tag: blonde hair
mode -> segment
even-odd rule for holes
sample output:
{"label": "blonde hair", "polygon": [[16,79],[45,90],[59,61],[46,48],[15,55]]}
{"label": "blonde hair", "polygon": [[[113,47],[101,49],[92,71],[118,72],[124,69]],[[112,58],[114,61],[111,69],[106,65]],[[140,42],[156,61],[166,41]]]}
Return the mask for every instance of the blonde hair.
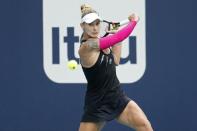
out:
{"label": "blonde hair", "polygon": [[84,4],[82,5],[81,6],[81,18],[82,18],[86,15],[90,13],[98,13],[96,11],[92,9],[92,7],[88,4]]}

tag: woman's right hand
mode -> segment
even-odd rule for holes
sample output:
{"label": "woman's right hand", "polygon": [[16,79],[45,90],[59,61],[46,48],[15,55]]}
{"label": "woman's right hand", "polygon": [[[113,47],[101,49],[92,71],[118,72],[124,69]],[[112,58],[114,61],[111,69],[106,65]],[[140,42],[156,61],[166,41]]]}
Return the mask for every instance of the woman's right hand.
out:
{"label": "woman's right hand", "polygon": [[135,15],[137,14],[133,14],[131,15],[127,18],[131,21],[135,21],[138,22],[140,20],[139,16]]}

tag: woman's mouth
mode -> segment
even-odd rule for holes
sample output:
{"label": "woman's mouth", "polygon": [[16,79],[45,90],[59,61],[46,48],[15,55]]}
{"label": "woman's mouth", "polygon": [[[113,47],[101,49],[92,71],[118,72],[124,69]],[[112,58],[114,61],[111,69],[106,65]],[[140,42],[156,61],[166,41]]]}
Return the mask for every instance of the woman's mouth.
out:
{"label": "woman's mouth", "polygon": [[91,34],[96,35],[98,34],[98,32],[94,32]]}

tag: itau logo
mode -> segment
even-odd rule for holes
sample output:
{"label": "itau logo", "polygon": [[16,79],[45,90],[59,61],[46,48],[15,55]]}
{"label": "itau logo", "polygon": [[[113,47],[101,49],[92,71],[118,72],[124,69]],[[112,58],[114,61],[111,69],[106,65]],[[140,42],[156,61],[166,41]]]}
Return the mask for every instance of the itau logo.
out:
{"label": "itau logo", "polygon": [[44,70],[49,79],[57,83],[87,83],[81,67],[80,65],[76,70],[72,71],[67,68],[67,62],[74,59],[79,63],[78,49],[80,45],[79,41],[82,31],[80,25],[81,19],[81,15],[80,6],[85,3],[90,4],[99,14],[103,18],[112,21],[120,21],[125,19],[133,13],[137,13],[140,17],[140,20],[130,37],[122,42],[123,44],[121,59],[120,65],[117,68],[117,74],[119,79],[121,83],[132,83],[138,81],[143,75],[145,71],[146,65],[146,51],[145,18],[145,0],[129,1],[131,0],[118,1],[108,0],[103,3],[103,1],[81,0],[74,0],[70,1],[62,0],[43,0],[43,51],[44,63],[43,61]]}

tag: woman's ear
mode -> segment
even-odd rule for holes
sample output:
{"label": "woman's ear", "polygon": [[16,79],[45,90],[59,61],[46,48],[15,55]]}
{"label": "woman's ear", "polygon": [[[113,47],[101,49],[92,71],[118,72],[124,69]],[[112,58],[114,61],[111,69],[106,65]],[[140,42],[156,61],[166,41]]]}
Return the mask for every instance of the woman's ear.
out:
{"label": "woman's ear", "polygon": [[84,23],[80,23],[81,28],[84,30]]}

